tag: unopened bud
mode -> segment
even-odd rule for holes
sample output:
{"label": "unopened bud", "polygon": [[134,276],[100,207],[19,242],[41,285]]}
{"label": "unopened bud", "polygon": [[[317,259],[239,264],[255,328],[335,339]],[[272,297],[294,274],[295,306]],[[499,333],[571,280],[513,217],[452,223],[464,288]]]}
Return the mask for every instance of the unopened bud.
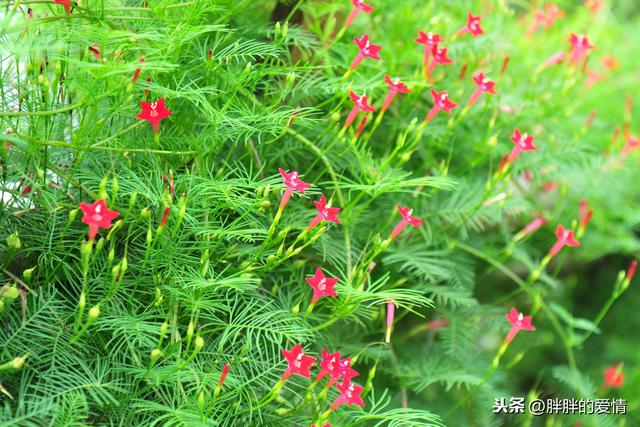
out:
{"label": "unopened bud", "polygon": [[83,311],[86,305],[86,296],[84,292],[83,291],[80,295],[78,305],[80,309],[80,311]]}
{"label": "unopened bud", "polygon": [[13,359],[12,364],[12,368],[16,370],[21,369],[25,362],[26,361],[24,357],[17,357]]}
{"label": "unopened bud", "polygon": [[137,192],[133,192],[130,197],[129,200],[129,204],[128,202],[129,209],[133,209],[137,200],[138,193]]}
{"label": "unopened bud", "polygon": [[150,354],[151,361],[154,362],[161,356],[161,350],[156,348],[157,349],[153,349]]}
{"label": "unopened bud", "polygon": [[193,336],[194,332],[194,326],[193,322],[189,322],[189,324],[187,330],[187,337],[190,338]]}
{"label": "unopened bud", "polygon": [[292,313],[294,317],[297,316],[300,310],[300,306],[301,305],[297,304],[292,308]]}
{"label": "unopened bud", "polygon": [[88,315],[90,320],[94,320],[100,316],[100,309],[98,305],[94,306],[89,310],[89,311]]}
{"label": "unopened bud", "polygon": [[196,350],[201,350],[204,346],[205,342],[203,338],[200,336],[198,336],[195,341],[195,346]]}
{"label": "unopened bud", "polygon": [[79,209],[74,209],[69,212],[69,221],[72,222],[74,221],[79,211]]}
{"label": "unopened bud", "polygon": [[15,285],[10,287],[3,291],[3,296],[4,296],[10,299],[16,299],[19,295],[19,291]]}
{"label": "unopened bud", "polygon": [[23,277],[26,281],[30,281],[32,277],[33,273],[33,272],[35,269],[35,267],[32,268],[28,269],[27,269],[23,271]]}
{"label": "unopened bud", "polygon": [[165,320],[161,326],[160,329],[160,335],[163,336],[167,333],[168,327],[168,322]]}
{"label": "unopened bud", "polygon": [[9,248],[15,249],[17,250],[21,248],[21,241],[17,233],[13,233],[6,238],[6,242]]}

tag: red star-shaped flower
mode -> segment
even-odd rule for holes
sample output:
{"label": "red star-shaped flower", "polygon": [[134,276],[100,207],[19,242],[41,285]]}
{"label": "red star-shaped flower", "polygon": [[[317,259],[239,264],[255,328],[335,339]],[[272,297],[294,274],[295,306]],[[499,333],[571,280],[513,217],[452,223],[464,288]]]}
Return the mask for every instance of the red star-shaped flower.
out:
{"label": "red star-shaped flower", "polygon": [[472,78],[476,85],[476,89],[472,95],[469,100],[468,105],[474,105],[483,93],[488,93],[495,94],[495,82],[487,78],[482,72],[477,72]]}
{"label": "red star-shaped flower", "polygon": [[569,36],[569,41],[571,45],[570,56],[569,60],[573,64],[579,64],[588,53],[588,51],[595,48],[590,42],[587,36],[583,35],[577,35],[573,33]]}
{"label": "red star-shaped flower", "polygon": [[395,92],[407,93],[411,92],[411,88],[410,90],[405,84],[401,82],[399,78],[394,78],[393,80],[390,76],[386,75],[385,74],[384,79],[385,83],[389,86],[390,90],[397,91]]}
{"label": "red star-shaped flower", "polygon": [[432,49],[431,54],[433,59],[428,66],[426,74],[427,81],[433,73],[435,69],[436,65],[443,65],[450,64],[453,62],[448,55],[448,49],[445,47],[440,47],[436,44]]}
{"label": "red star-shaped flower", "polygon": [[320,222],[324,220],[329,222],[340,223],[339,219],[336,215],[340,212],[341,208],[327,207],[326,198],[323,194],[319,201],[315,201],[313,202],[316,207],[318,213],[314,219],[310,223],[307,228],[307,231],[309,231],[313,228]]}
{"label": "red star-shaped flower", "polygon": [[330,353],[325,349],[323,347],[322,352],[322,358],[320,364],[320,371],[316,377],[316,381],[318,381],[325,377],[325,376],[330,375],[332,379],[338,380],[341,375],[339,363],[340,361],[340,352]]}
{"label": "red star-shaped flower", "polygon": [[349,96],[354,104],[354,106],[351,110],[347,118],[343,127],[345,129],[349,127],[355,119],[360,111],[364,111],[366,116],[370,112],[374,112],[377,110],[368,103],[368,97],[364,95],[361,96],[350,90]]}
{"label": "red star-shaped flower", "polygon": [[320,268],[317,268],[313,277],[308,277],[305,279],[312,288],[314,293],[312,300],[312,304],[315,304],[321,297],[328,296],[337,296],[337,292],[333,289],[340,279],[336,278],[327,278]]}
{"label": "red star-shaped flower", "polygon": [[364,58],[368,58],[376,60],[381,60],[379,53],[382,47],[379,45],[375,45],[371,43],[367,34],[365,34],[360,38],[354,38],[355,43],[359,49],[358,53],[354,59],[348,72],[349,73],[353,71],[362,62]]}
{"label": "red star-shaped flower", "polygon": [[366,3],[362,0],[352,0],[353,7],[346,20],[342,31],[346,30],[356,18],[360,12],[365,12],[363,13],[370,14],[375,8]]}
{"label": "red star-shaped flower", "polygon": [[399,235],[407,225],[411,225],[415,228],[421,227],[423,220],[413,216],[412,212],[414,212],[409,208],[398,205],[396,206],[402,217],[401,221],[397,225],[392,232],[389,238],[389,242]]}
{"label": "red star-shaped flower", "polygon": [[136,117],[140,119],[148,121],[153,127],[155,133],[158,133],[159,122],[172,114],[165,106],[165,102],[164,97],[155,102],[141,102],[142,112]]}
{"label": "red star-shaped flower", "polygon": [[419,36],[415,40],[419,43],[424,45],[431,51],[432,47],[435,46],[444,41],[438,33],[428,32],[423,31],[419,29]]}
{"label": "red star-shaped flower", "polygon": [[363,390],[363,387],[351,382],[344,382],[344,381],[340,384],[335,385],[341,393],[339,397],[334,402],[331,406],[331,410],[335,410],[343,404],[347,404],[347,406],[356,405],[364,407],[365,405],[361,397],[361,394]]}
{"label": "red star-shaped flower", "polygon": [[426,76],[429,77],[430,73],[430,68],[433,67],[430,63],[430,58],[433,52],[434,48],[437,48],[438,44],[444,41],[439,34],[430,32],[427,33],[421,30],[420,29],[419,34],[415,41],[425,46],[423,64]]}
{"label": "red star-shaped flower", "polygon": [[605,388],[618,388],[622,387],[624,380],[624,375],[622,372],[623,363],[619,363],[613,365],[609,367],[603,372],[604,380],[604,384],[603,384]]}
{"label": "red star-shaped flower", "polygon": [[375,8],[371,6],[366,3],[362,0],[352,0],[352,3],[354,7],[360,10],[365,13],[370,14],[374,9]]}
{"label": "red star-shaped flower", "polygon": [[316,361],[316,357],[311,356],[304,354],[301,344],[298,344],[290,350],[282,350],[282,356],[286,359],[288,366],[282,378],[283,380],[286,379],[292,375],[297,374],[310,379],[310,369],[312,364]]}
{"label": "red star-shaped flower", "polygon": [[431,89],[431,94],[434,102],[439,109],[444,111],[447,113],[451,113],[452,109],[458,105],[449,99],[448,91],[437,92],[435,89]]}
{"label": "red star-shaped flower", "polygon": [[450,114],[452,109],[458,105],[449,99],[448,91],[438,92],[434,89],[431,89],[431,93],[434,103],[434,105],[429,112],[425,118],[424,122],[426,123],[432,120],[441,110],[447,112],[445,113]]}
{"label": "red star-shaped flower", "polygon": [[574,238],[574,230],[570,229],[565,229],[560,223],[557,227],[555,232],[557,239],[556,243],[553,245],[548,255],[548,258],[552,258],[565,246],[575,247],[580,246],[580,242]]}
{"label": "red star-shaped flower", "polygon": [[100,228],[107,228],[111,227],[111,223],[115,218],[119,216],[119,213],[108,209],[103,199],[101,199],[91,204],[89,204],[82,202],[79,204],[83,214],[82,222],[89,225],[89,240],[93,240],[99,229]]}
{"label": "red star-shaped flower", "polygon": [[385,74],[384,79],[385,83],[389,86],[389,91],[386,96],[381,109],[381,113],[385,112],[391,104],[397,93],[408,93],[412,91],[409,88],[397,78],[393,79],[389,76]]}
{"label": "red star-shaped flower", "polygon": [[54,0],[55,2],[55,3],[63,5],[65,10],[67,13],[71,13],[71,7],[70,0]]}
{"label": "red star-shaped flower", "polygon": [[279,172],[283,178],[283,182],[286,187],[292,191],[296,191],[299,192],[304,193],[307,188],[311,187],[311,185],[299,179],[299,174],[296,170],[289,173],[284,170],[283,168],[279,168]]}
{"label": "red star-shaped flower", "polygon": [[481,26],[481,20],[480,16],[474,16],[470,11],[468,14],[468,19],[466,24],[463,28],[459,30],[457,34],[458,36],[464,34],[468,32],[472,34],[473,37],[477,37],[485,33]]}
{"label": "red star-shaped flower", "polygon": [[482,92],[496,94],[495,87],[495,82],[489,79],[481,72],[474,74],[473,79],[477,86]]}
{"label": "red star-shaped flower", "polygon": [[535,151],[539,149],[533,144],[534,140],[533,136],[526,133],[522,134],[518,128],[515,128],[512,135],[511,139],[515,144],[510,155],[509,160],[510,163],[514,161],[518,157],[521,152],[526,151]]}
{"label": "red star-shaped flower", "polygon": [[512,308],[510,312],[506,316],[507,320],[512,324],[512,327],[508,335],[507,334],[506,342],[509,343],[514,339],[519,330],[535,331],[535,327],[531,324],[532,318],[531,316],[525,316],[514,308]]}

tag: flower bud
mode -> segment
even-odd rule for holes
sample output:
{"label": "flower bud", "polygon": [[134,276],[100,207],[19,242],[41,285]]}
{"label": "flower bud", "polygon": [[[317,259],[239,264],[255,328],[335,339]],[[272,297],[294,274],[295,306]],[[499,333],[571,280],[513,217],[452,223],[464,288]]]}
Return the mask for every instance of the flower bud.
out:
{"label": "flower bud", "polygon": [[86,296],[84,292],[83,291],[80,295],[78,304],[80,311],[83,311],[86,305]]}
{"label": "flower bud", "polygon": [[89,318],[89,320],[94,320],[99,317],[101,312],[100,311],[99,305],[95,305],[97,306],[94,306],[90,309],[88,314]]}
{"label": "flower bud", "polygon": [[201,412],[204,410],[205,399],[205,395],[203,391],[201,391],[198,396],[198,407]]}
{"label": "flower bud", "polygon": [[195,347],[197,351],[201,350],[204,346],[205,342],[203,338],[201,336],[197,336],[196,340],[195,341]]}
{"label": "flower bud", "polygon": [[334,112],[331,116],[331,120],[337,122],[340,120],[340,114],[338,112]]}
{"label": "flower bud", "polygon": [[187,330],[187,337],[190,338],[193,336],[194,332],[194,326],[193,322],[190,321]]}
{"label": "flower bud", "polygon": [[6,242],[9,248],[19,250],[21,247],[21,241],[17,233],[13,233],[6,238]]}
{"label": "flower bud", "polygon": [[292,308],[292,313],[294,317],[298,315],[300,310],[300,306],[301,305],[297,304]]}
{"label": "flower bud", "polygon": [[98,199],[102,199],[106,201],[108,197],[106,190],[107,180],[107,176],[104,176],[99,185],[98,195]]}
{"label": "flower bud", "polygon": [[157,307],[158,306],[163,302],[163,297],[159,288],[156,287],[155,297],[156,301],[155,303]]}
{"label": "flower bud", "polygon": [[114,260],[115,254],[115,248],[112,248],[109,252],[107,258],[107,260],[108,264],[112,264]]}
{"label": "flower bud", "polygon": [[271,187],[269,183],[265,188],[264,192],[264,196],[265,198],[268,197],[271,190]]}
{"label": "flower bud", "polygon": [[137,200],[138,193],[136,192],[132,192],[128,203],[129,209],[133,209]]}
{"label": "flower bud", "polygon": [[16,370],[21,369],[25,362],[25,358],[23,357],[17,357],[13,359],[12,364],[12,368]]}
{"label": "flower bud", "polygon": [[288,28],[289,26],[288,21],[285,21],[285,22],[283,26],[282,36],[282,40],[285,40],[287,36],[288,32]]}
{"label": "flower bud", "polygon": [[159,358],[162,352],[160,351],[162,350],[155,348],[157,349],[153,349],[150,354],[151,361],[154,362]]}
{"label": "flower bud", "polygon": [[7,287],[6,291],[4,288],[2,293],[4,297],[8,298],[12,300],[17,298],[19,295],[19,291],[15,285]]}
{"label": "flower bud", "polygon": [[74,221],[79,211],[79,209],[74,209],[69,212],[69,221],[72,222]]}
{"label": "flower bud", "polygon": [[116,175],[114,175],[112,179],[112,196],[115,201],[119,188],[118,180]]}
{"label": "flower bud", "polygon": [[28,269],[27,269],[23,271],[23,277],[26,281],[30,281],[32,277],[33,273],[33,272],[35,269],[35,267],[32,268]]}
{"label": "flower bud", "polygon": [[145,207],[146,208],[141,209],[140,213],[140,217],[144,219],[148,218],[150,214],[149,211],[149,209]]}
{"label": "flower bud", "polygon": [[279,21],[278,20],[275,24],[275,31],[274,38],[277,38],[281,31],[281,25]]}
{"label": "flower bud", "polygon": [[160,335],[162,336],[166,335],[168,328],[168,322],[165,320],[161,326],[160,329]]}

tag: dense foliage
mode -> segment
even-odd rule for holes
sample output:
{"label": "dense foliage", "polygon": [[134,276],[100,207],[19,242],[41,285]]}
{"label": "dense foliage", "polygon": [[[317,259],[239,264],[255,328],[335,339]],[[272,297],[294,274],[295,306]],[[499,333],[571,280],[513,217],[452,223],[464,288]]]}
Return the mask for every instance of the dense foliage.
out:
{"label": "dense foliage", "polygon": [[[153,425],[206,426],[346,426],[537,425],[640,426],[640,357],[638,340],[640,292],[625,270],[640,253],[639,130],[633,103],[638,92],[638,6],[633,0],[595,1],[559,0],[557,16],[551,2],[504,0],[370,0],[374,10],[350,14],[355,6],[348,0],[253,1],[249,0],[7,0],[1,9],[0,184],[0,426]],[[588,399],[626,399],[628,415],[493,415],[494,399],[509,396]],[[323,350],[340,353],[360,375],[328,387],[329,377],[317,381]],[[418,30],[440,33],[452,63],[437,64],[427,80],[423,61],[435,61]],[[398,77],[411,91],[397,93],[386,112],[379,111],[390,89],[383,76]],[[364,39],[362,61],[350,71],[363,33],[380,49],[378,61]],[[481,92],[475,103],[468,102],[476,88],[491,82],[477,78],[479,71],[495,83],[496,94]],[[432,88],[458,104],[449,115],[432,98]],[[480,17],[484,35],[464,30],[469,11]],[[348,385],[355,385],[365,407],[346,394]],[[365,118],[363,93],[376,110]],[[341,211],[323,212],[321,197]]]}

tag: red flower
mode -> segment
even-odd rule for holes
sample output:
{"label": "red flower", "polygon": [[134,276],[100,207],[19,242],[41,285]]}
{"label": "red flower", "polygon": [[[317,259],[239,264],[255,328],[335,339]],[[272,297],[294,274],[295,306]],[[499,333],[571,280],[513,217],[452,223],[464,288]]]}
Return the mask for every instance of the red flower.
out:
{"label": "red flower", "polygon": [[341,393],[341,394],[334,402],[331,406],[331,410],[334,410],[339,407],[343,404],[347,404],[348,406],[355,405],[359,406],[364,407],[365,405],[361,397],[361,394],[363,390],[363,387],[350,382],[343,381],[342,384],[337,384],[336,386]]}
{"label": "red flower", "polygon": [[427,74],[426,76],[428,80],[435,69],[436,65],[442,65],[454,63],[448,55],[448,48],[444,47],[438,47],[437,45],[433,46],[432,51],[433,60],[430,64],[427,70]]}
{"label": "red flower", "polygon": [[603,372],[604,380],[603,386],[606,388],[618,388],[622,387],[624,380],[624,374],[621,372],[623,364],[619,363],[610,366]]}
{"label": "red flower", "polygon": [[[350,383],[352,378],[359,376],[360,374],[355,370],[351,366],[351,358],[349,357],[339,359],[338,364],[339,371],[344,383]],[[336,382],[332,378],[329,383],[332,385]]]}
{"label": "red flower", "polygon": [[416,39],[416,42],[425,45],[426,49],[425,49],[429,54],[432,50],[433,46],[437,46],[440,43],[444,41],[438,33],[434,33],[430,32],[427,33],[419,29],[419,35]]}
{"label": "red flower", "polygon": [[448,91],[444,91],[439,93],[435,89],[431,89],[431,94],[433,98],[435,105],[431,109],[425,118],[424,123],[428,122],[432,120],[441,110],[447,112],[445,113],[450,114],[452,109],[458,105],[449,99]]}
{"label": "red flower", "polygon": [[575,239],[574,235],[574,231],[570,229],[565,230],[563,226],[559,224],[557,227],[555,232],[557,239],[556,243],[553,245],[548,255],[549,259],[553,257],[565,246],[575,247],[580,246],[580,242]]}
{"label": "red flower", "polygon": [[577,64],[581,62],[583,58],[587,55],[589,50],[594,48],[595,46],[591,45],[587,36],[583,35],[576,35],[575,33],[571,33],[569,40],[571,47],[569,61],[573,64]]}
{"label": "red flower", "polygon": [[468,105],[474,105],[483,93],[487,93],[496,94],[495,87],[495,82],[489,79],[481,72],[474,74],[473,79],[477,87],[476,89],[468,101]]}
{"label": "red flower", "polygon": [[403,83],[398,78],[392,79],[387,75],[385,75],[384,78],[385,83],[389,86],[389,91],[385,98],[381,111],[382,113],[388,109],[397,93],[408,93],[412,91]]}
{"label": "red flower", "polygon": [[522,134],[518,128],[515,128],[512,135],[511,139],[515,144],[509,157],[509,163],[513,162],[519,155],[522,151],[535,151],[539,149],[534,144],[534,137],[526,133]]}
{"label": "red flower", "polygon": [[316,361],[316,357],[305,355],[300,344],[298,344],[290,350],[282,350],[282,356],[286,359],[288,366],[282,378],[284,380],[294,374],[300,375],[306,378],[310,378],[310,369],[312,364]]}
{"label": "red flower", "polygon": [[148,121],[153,127],[155,134],[156,132],[157,135],[160,121],[172,114],[172,112],[165,108],[165,102],[164,97],[155,102],[141,102],[142,112],[136,117],[140,119]]}
{"label": "red flower", "polygon": [[315,382],[319,381],[327,375],[331,376],[327,386],[330,387],[337,382],[342,377],[344,382],[350,382],[351,379],[359,375],[358,372],[351,368],[350,358],[349,357],[341,359],[340,352],[330,353],[324,349],[322,351],[322,359],[320,363],[321,372],[317,376]]}
{"label": "red flower", "polygon": [[65,10],[67,13],[71,13],[71,7],[70,0],[54,0],[55,3],[63,5]]}
{"label": "red flower", "polygon": [[352,0],[353,7],[344,24],[344,29],[348,28],[358,15],[361,11],[369,15],[375,8],[366,3],[362,0]]}
{"label": "red flower", "polygon": [[640,138],[636,137],[632,135],[628,135],[627,137],[626,135],[626,143],[622,149],[621,152],[621,157],[625,157],[630,154],[633,150],[640,150]]}
{"label": "red flower", "polygon": [[364,95],[361,96],[350,90],[349,96],[354,104],[354,106],[350,112],[344,125],[344,129],[350,126],[360,111],[364,111],[365,113],[374,112],[377,110],[368,103],[368,97]]}
{"label": "red flower", "polygon": [[428,78],[429,72],[429,60],[434,48],[438,46],[438,44],[444,41],[439,34],[430,32],[426,33],[420,29],[419,34],[415,41],[425,46],[424,53],[424,57],[423,64],[425,72]]}
{"label": "red flower", "polygon": [[586,200],[582,200],[579,202],[580,210],[580,215],[579,226],[583,231],[587,226],[591,219],[593,212],[593,210],[589,208],[588,202]]}
{"label": "red flower", "polygon": [[280,205],[279,210],[283,210],[290,198],[294,191],[304,193],[307,188],[311,187],[311,185],[299,179],[299,174],[297,171],[287,172],[283,168],[279,168],[279,172],[282,176],[283,182],[286,187],[282,197]]}
{"label": "red flower", "polygon": [[99,228],[110,228],[112,220],[120,215],[117,211],[113,211],[108,209],[103,199],[101,199],[92,204],[88,204],[83,202],[80,203],[80,207],[83,213],[82,223],[89,225],[89,233],[88,231],[89,240],[93,240],[98,232]]}
{"label": "red flower", "polygon": [[468,32],[472,34],[473,37],[477,37],[485,33],[481,26],[481,18],[478,16],[473,16],[470,11],[468,14],[468,19],[466,24],[463,28],[458,31],[457,36],[463,35]]}
{"label": "red flower", "polygon": [[309,277],[305,278],[305,279],[312,288],[314,293],[312,300],[312,304],[314,304],[321,298],[325,296],[337,296],[337,292],[333,289],[340,279],[336,278],[327,278],[320,268],[317,268],[313,277]]}
{"label": "red flower", "polygon": [[519,330],[535,331],[535,327],[531,324],[532,318],[531,316],[525,316],[514,308],[512,308],[510,312],[506,315],[507,320],[513,325],[507,336],[505,342],[510,343],[514,339]]}
{"label": "red flower", "polygon": [[340,356],[340,352],[330,353],[325,349],[323,347],[322,352],[322,358],[320,364],[320,371],[316,377],[316,382],[328,375],[330,375],[332,380],[336,381],[340,378],[341,374],[339,367]]}
{"label": "red flower", "polygon": [[410,224],[415,228],[419,228],[424,220],[417,218],[412,215],[412,209],[406,207],[400,206],[398,203],[397,207],[402,217],[401,221],[397,225],[392,232],[389,238],[389,242],[399,235],[406,226]]}
{"label": "red flower", "polygon": [[315,201],[313,202],[316,207],[318,214],[312,220],[308,226],[306,230],[309,231],[315,227],[319,223],[324,220],[329,222],[340,223],[339,219],[336,215],[340,212],[341,208],[326,207],[326,198],[323,194],[319,201]]}
{"label": "red flower", "polygon": [[354,59],[352,63],[349,72],[353,71],[363,60],[364,58],[368,58],[376,60],[381,60],[379,53],[382,47],[371,43],[367,34],[364,34],[360,39],[356,37],[354,40],[355,44],[359,47],[359,52]]}

